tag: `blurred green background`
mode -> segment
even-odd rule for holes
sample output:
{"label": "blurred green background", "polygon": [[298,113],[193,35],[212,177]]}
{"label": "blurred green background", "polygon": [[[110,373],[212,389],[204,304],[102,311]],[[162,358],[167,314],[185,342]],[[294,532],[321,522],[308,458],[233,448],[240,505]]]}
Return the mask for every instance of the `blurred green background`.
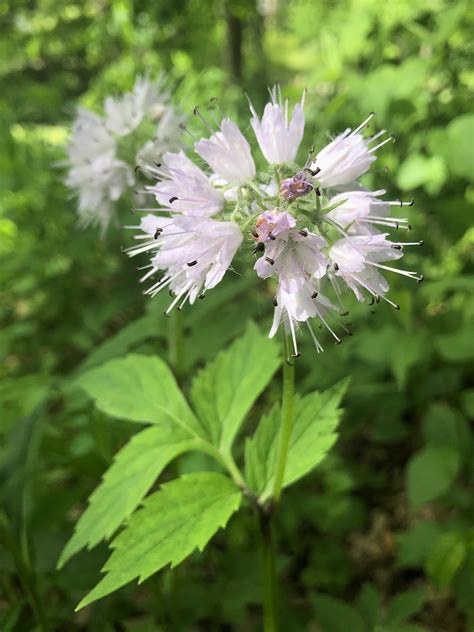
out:
{"label": "blurred green background", "polygon": [[[172,573],[165,571],[138,586],[130,586],[79,613],[72,612],[80,597],[96,582],[107,551],[103,546],[77,556],[60,573],[55,570],[57,558],[89,496],[115,453],[136,428],[103,415],[69,381],[82,370],[132,350],[167,355],[167,325],[161,314],[167,297],[144,300],[135,267],[120,251],[130,241],[124,230],[112,230],[102,239],[95,230],[77,231],[75,201],[65,187],[60,162],[76,104],[99,109],[104,96],[130,89],[137,73],[167,71],[176,86],[176,101],[187,114],[217,96],[221,108],[248,129],[247,91],[257,106],[263,105],[267,86],[279,80],[285,94],[296,100],[307,87],[305,149],[376,111],[376,126],[388,128],[398,140],[382,151],[367,186],[387,188],[389,199],[415,196],[415,206],[409,209],[413,237],[425,246],[406,255],[406,268],[421,270],[426,281],[418,286],[403,278],[392,279],[392,298],[402,306],[399,313],[382,304],[374,315],[358,304],[350,314],[356,336],[318,356],[306,340],[297,376],[300,392],[327,387],[345,375],[353,375],[339,443],[317,471],[286,494],[278,519],[282,630],[336,632],[464,632],[474,625],[473,437],[468,418],[473,417],[474,204],[473,11],[468,2],[443,0],[260,0],[173,0],[2,0],[0,13],[0,628],[3,632],[41,629],[142,632],[156,630],[258,630],[260,625],[258,559],[252,515],[241,514],[206,549]],[[242,276],[232,275],[204,301],[184,312],[184,387],[195,369],[241,332],[248,316],[267,328],[272,308],[265,285],[236,265]],[[180,472],[202,467],[202,456],[181,459]],[[279,396],[277,380],[259,412]]]}

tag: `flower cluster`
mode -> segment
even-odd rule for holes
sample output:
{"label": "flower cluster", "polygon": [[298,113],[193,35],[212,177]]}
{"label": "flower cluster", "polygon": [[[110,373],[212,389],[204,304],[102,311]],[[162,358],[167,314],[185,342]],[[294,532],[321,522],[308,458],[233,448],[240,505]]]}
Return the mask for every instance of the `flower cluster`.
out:
{"label": "flower cluster", "polygon": [[268,165],[265,171],[257,171],[248,141],[232,121],[225,117],[211,136],[194,142],[194,152],[207,165],[204,171],[182,152],[165,154],[150,170],[157,182],[147,187],[148,193],[155,198],[159,206],[143,217],[136,239],[141,243],[128,249],[130,257],[148,251],[152,258],[141,281],[160,275],[146,292],[152,296],[167,286],[174,297],[167,311],[193,302],[218,283],[230,267],[237,250],[246,237],[257,257],[254,267],[258,277],[275,280],[274,318],[270,336],[274,335],[282,323],[291,342],[291,355],[298,355],[296,331],[301,322],[306,324],[319,353],[323,348],[311,324],[315,320],[329,331],[337,343],[342,341],[337,329],[348,330],[334,317],[346,313],[342,301],[343,288],[351,290],[358,301],[378,302],[382,299],[398,308],[387,296],[389,286],[383,273],[396,272],[420,281],[417,273],[397,269],[388,263],[402,257],[404,247],[421,243],[390,241],[387,229],[409,229],[407,218],[390,216],[391,206],[402,207],[413,203],[383,200],[384,190],[368,191],[357,181],[376,159],[376,151],[392,140],[383,130],[372,136],[366,135],[373,113],[355,129],[347,129],[314,155],[313,150],[303,166],[296,166],[295,160],[304,132],[304,96],[290,114],[287,100],[283,101],[278,88],[273,88],[261,119],[251,103],[251,124],[261,151]]}
{"label": "flower cluster", "polygon": [[67,151],[68,155],[66,185],[78,193],[78,211],[81,225],[98,224],[104,231],[115,217],[115,204],[129,187],[135,185],[136,177],[135,165],[152,160],[155,155],[177,147],[177,142],[181,134],[180,126],[182,119],[170,104],[170,95],[163,75],[153,82],[143,77],[138,77],[132,91],[116,98],[108,96],[104,102],[104,111],[102,117],[84,108],[78,109]]}

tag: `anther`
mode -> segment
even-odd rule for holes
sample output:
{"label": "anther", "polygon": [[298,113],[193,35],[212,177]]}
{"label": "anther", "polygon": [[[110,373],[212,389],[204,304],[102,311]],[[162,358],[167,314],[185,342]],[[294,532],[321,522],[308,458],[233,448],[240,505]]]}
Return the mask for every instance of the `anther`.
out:
{"label": "anther", "polygon": [[397,244],[392,244],[391,248],[393,249],[400,250],[402,249],[402,246]]}
{"label": "anther", "polygon": [[169,202],[171,205],[174,201],[178,200],[178,197],[177,196],[172,196],[174,197],[169,198]]}
{"label": "anther", "polygon": [[394,307],[398,312],[400,309],[400,305],[396,304],[395,303]]}
{"label": "anther", "polygon": [[136,165],[134,169],[135,174],[140,168],[140,165]]}
{"label": "anther", "polygon": [[419,246],[423,246],[424,245],[424,241],[422,240],[421,239],[418,243]]}
{"label": "anther", "polygon": [[193,261],[192,261],[188,263],[187,264],[188,267],[192,267],[196,265],[198,262],[199,261],[195,260]]}
{"label": "anther", "polygon": [[201,293],[198,297],[198,299],[203,300],[205,298],[205,294]]}
{"label": "anther", "polygon": [[157,239],[160,234],[161,234],[163,229],[161,228],[157,228],[154,234],[154,239]]}
{"label": "anther", "polygon": [[163,313],[163,314],[165,318],[169,318],[170,316],[168,312],[166,311],[164,312]]}
{"label": "anther", "polygon": [[316,195],[319,197],[321,196],[321,192],[318,186],[317,188],[316,186],[315,191]]}
{"label": "anther", "polygon": [[416,280],[418,284],[419,283],[423,282],[424,278],[423,274],[422,276],[421,274],[420,277]]}
{"label": "anther", "polygon": [[265,259],[270,265],[274,265],[274,260],[269,257],[265,257]]}
{"label": "anther", "polygon": [[299,234],[304,237],[307,237],[308,236],[308,232],[306,230],[302,229],[303,230],[299,230]]}
{"label": "anther", "polygon": [[339,269],[339,267],[337,263],[334,263],[334,267],[333,265],[335,271],[337,272]]}
{"label": "anther", "polygon": [[257,231],[256,230],[252,230],[252,236],[256,239],[258,239],[259,235]]}
{"label": "anther", "polygon": [[375,301],[374,297],[372,295],[372,297],[369,303],[367,304],[370,305],[374,305]]}
{"label": "anther", "polygon": [[277,308],[278,304],[276,297],[272,297],[272,302],[275,308],[276,306]]}
{"label": "anther", "polygon": [[274,241],[277,238],[271,233],[269,233],[268,236],[270,240]]}
{"label": "anther", "polygon": [[299,352],[295,354],[291,354],[291,356],[289,357],[296,358],[297,358],[301,356],[301,353]]}
{"label": "anther", "polygon": [[257,254],[261,252],[264,252],[265,248],[265,246],[263,242],[260,242],[259,244],[258,242],[254,249],[254,254]]}
{"label": "anther", "polygon": [[311,296],[312,299],[314,299],[318,296],[318,292],[316,291],[315,290]]}
{"label": "anther", "polygon": [[156,167],[160,168],[162,165],[163,164],[159,162],[155,160],[154,159],[154,163]]}

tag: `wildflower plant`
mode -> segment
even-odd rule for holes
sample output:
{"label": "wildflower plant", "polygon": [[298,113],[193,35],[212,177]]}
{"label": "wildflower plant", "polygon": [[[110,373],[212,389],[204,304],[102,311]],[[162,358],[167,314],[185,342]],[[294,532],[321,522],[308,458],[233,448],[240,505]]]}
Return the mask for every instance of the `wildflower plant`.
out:
{"label": "wildflower plant", "polygon": [[[268,337],[251,323],[243,336],[201,370],[192,381],[189,398],[184,397],[170,369],[159,358],[131,355],[85,373],[77,380],[103,412],[147,425],[120,451],[98,487],[62,555],[61,565],[80,549],[110,538],[120,526],[124,527],[111,543],[112,553],[104,568],[106,575],[81,602],[81,607],[106,595],[135,579],[142,581],[168,564],[175,566],[197,548],[202,550],[213,535],[244,504],[255,507],[261,534],[264,593],[265,630],[277,629],[273,518],[283,489],[316,468],[336,440],[346,382],[299,398],[294,387],[299,332],[305,327],[319,354],[328,338],[340,344],[343,334],[351,334],[344,322],[349,297],[372,304],[381,300],[398,309],[388,294],[387,274],[396,273],[421,281],[419,274],[397,268],[393,263],[402,257],[405,247],[422,243],[391,239],[390,232],[409,230],[407,217],[397,215],[411,202],[385,200],[385,190],[368,191],[359,181],[385,144],[394,140],[383,130],[369,137],[367,130],[372,114],[355,129],[346,129],[321,149],[310,148],[303,163],[295,161],[304,133],[304,95],[291,111],[275,86],[261,117],[250,103],[250,123],[267,167],[258,171],[248,141],[234,122],[224,116],[215,130],[196,108],[195,114],[210,130],[205,138],[193,138],[194,160],[182,151],[165,152],[144,168],[149,179],[143,191],[152,202],[134,210],[144,213],[138,227],[132,226],[136,243],[128,251],[129,256],[148,256],[142,280],[150,297],[166,289],[172,294],[166,314],[206,296],[232,267],[238,249],[260,279],[272,285],[274,318]],[[253,435],[245,440],[243,471],[234,457],[235,445],[245,419],[281,364],[283,376],[281,403],[277,403],[260,420]],[[214,458],[222,471],[190,473],[146,495],[164,468],[181,453],[198,450]],[[273,338],[280,329],[282,341],[281,354]],[[323,338],[316,337],[315,323],[323,329]]]}

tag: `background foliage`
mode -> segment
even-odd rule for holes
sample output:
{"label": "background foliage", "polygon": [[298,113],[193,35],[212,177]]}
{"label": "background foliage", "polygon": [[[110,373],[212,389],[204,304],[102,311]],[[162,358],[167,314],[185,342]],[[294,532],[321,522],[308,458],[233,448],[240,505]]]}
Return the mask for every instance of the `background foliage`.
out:
{"label": "background foliage", "polygon": [[[472,529],[473,437],[468,421],[474,414],[472,321],[474,304],[472,205],[474,201],[472,28],[474,19],[467,0],[402,0],[382,4],[377,0],[282,0],[196,1],[4,0],[0,6],[0,431],[2,439],[0,451],[0,615],[2,632],[42,628],[58,630],[245,630],[258,628],[260,594],[254,524],[251,515],[239,514],[201,557],[198,553],[183,566],[128,587],[75,615],[73,606],[98,579],[106,547],[79,554],[58,573],[55,563],[87,498],[116,453],[137,428],[99,412],[69,378],[129,351],[167,356],[167,322],[161,316],[166,297],[144,300],[134,266],[120,251],[129,239],[124,231],[111,231],[101,240],[94,230],[76,230],[75,203],[62,183],[61,161],[75,104],[98,108],[104,96],[130,88],[137,73],[167,70],[178,88],[176,97],[186,113],[216,96],[223,110],[247,124],[245,91],[261,106],[267,86],[278,80],[293,99],[308,87],[306,147],[322,145],[328,133],[357,123],[375,110],[377,126],[387,127],[398,139],[379,158],[380,170],[367,185],[386,188],[391,198],[415,195],[416,203],[410,211],[414,236],[426,245],[406,259],[425,274],[425,284],[414,286],[404,279],[393,279],[393,297],[403,309],[355,307],[350,315],[357,335],[317,357],[307,340],[297,372],[302,395],[352,374],[340,440],[318,470],[286,493],[280,517],[280,575],[287,588],[281,604],[284,630],[415,632],[421,630],[456,632],[472,628],[474,617],[474,534]],[[267,327],[272,305],[264,286],[237,266],[242,276],[232,275],[203,301],[183,314],[184,352],[179,360],[185,391],[197,368],[243,331],[247,317]],[[178,473],[189,473],[206,466],[205,456],[185,455],[178,460]],[[258,404],[249,426],[278,398],[278,380]],[[123,223],[132,223],[124,207]]]}

